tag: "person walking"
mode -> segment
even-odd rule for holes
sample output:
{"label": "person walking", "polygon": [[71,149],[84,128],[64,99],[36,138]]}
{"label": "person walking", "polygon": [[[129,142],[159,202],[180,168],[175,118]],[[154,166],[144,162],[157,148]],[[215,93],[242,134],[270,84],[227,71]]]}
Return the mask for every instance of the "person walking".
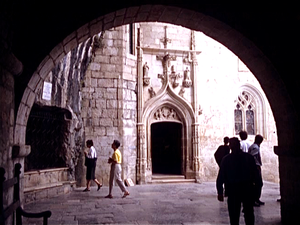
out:
{"label": "person walking", "polygon": [[121,178],[121,174],[122,168],[121,169],[122,158],[121,153],[119,150],[120,143],[118,140],[114,140],[111,146],[114,151],[114,152],[110,158],[108,159],[108,163],[111,164],[110,176],[109,181],[109,194],[104,198],[113,198],[112,193],[113,183],[115,179],[117,183],[123,193],[123,198],[124,198],[130,194],[126,188]]}
{"label": "person walking", "polygon": [[256,166],[254,158],[249,154],[242,151],[240,147],[240,141],[235,137],[229,139],[229,145],[232,152],[223,158],[219,172],[217,177],[216,184],[218,196],[218,200],[222,202],[224,201],[223,184],[225,187],[225,196],[227,196],[228,209],[230,221],[230,225],[238,225],[240,216],[241,205],[243,205],[244,220],[246,225],[254,225],[255,220],[253,207],[254,197],[254,183],[256,178],[255,169]]}
{"label": "person walking", "polygon": [[261,169],[262,164],[260,150],[260,146],[263,141],[263,137],[259,134],[255,136],[255,138],[254,143],[249,147],[248,152],[250,154],[254,157],[258,174],[258,178],[256,182],[255,183],[255,199],[254,206],[258,206],[266,204],[264,202],[260,201],[261,194],[262,192],[263,183]]}
{"label": "person walking", "polygon": [[247,153],[249,148],[251,144],[251,143],[247,141],[248,135],[247,131],[240,131],[239,134],[241,141],[240,140],[241,149],[245,152]]}
{"label": "person walking", "polygon": [[83,191],[85,192],[90,191],[91,180],[92,180],[96,183],[98,187],[97,191],[99,191],[102,186],[95,176],[95,171],[96,167],[97,155],[96,150],[93,145],[93,141],[91,140],[87,140],[86,143],[87,147],[89,148],[88,151],[84,151],[85,157],[85,166],[87,167],[86,172],[86,187]]}
{"label": "person walking", "polygon": [[221,162],[224,156],[228,155],[230,152],[230,148],[228,144],[229,144],[229,137],[224,137],[223,140],[224,144],[219,146],[215,153],[214,154],[215,159],[217,163],[219,166],[220,168]]}

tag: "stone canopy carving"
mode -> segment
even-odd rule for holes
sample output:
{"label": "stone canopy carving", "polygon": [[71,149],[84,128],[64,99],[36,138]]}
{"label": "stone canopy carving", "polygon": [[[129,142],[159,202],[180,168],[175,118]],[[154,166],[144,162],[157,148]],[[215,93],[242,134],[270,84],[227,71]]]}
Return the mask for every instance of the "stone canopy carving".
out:
{"label": "stone canopy carving", "polygon": [[178,120],[179,122],[179,118],[176,111],[172,108],[170,107],[164,106],[160,108],[154,113],[154,119],[157,120]]}

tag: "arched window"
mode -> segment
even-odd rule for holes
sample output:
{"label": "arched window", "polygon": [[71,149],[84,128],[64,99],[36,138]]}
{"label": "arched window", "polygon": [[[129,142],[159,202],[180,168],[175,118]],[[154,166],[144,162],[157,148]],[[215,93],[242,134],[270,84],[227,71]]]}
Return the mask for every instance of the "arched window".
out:
{"label": "arched window", "polygon": [[242,130],[247,131],[248,135],[254,135],[258,134],[265,135],[265,121],[264,102],[262,96],[256,88],[248,86],[242,86],[240,92],[235,101],[234,117],[235,129],[235,134],[238,134]]}

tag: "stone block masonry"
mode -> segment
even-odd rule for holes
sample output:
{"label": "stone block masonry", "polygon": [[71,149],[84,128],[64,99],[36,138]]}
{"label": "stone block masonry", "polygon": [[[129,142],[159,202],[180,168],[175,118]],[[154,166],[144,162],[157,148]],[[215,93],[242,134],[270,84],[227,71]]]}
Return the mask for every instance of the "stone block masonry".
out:
{"label": "stone block masonry", "polygon": [[[92,139],[97,152],[98,157],[96,173],[96,177],[106,185],[108,185],[110,165],[106,162],[112,153],[111,144],[115,138],[121,141],[120,149],[123,155],[123,178],[130,178],[135,180],[135,163],[132,163],[132,157],[135,158],[136,152],[136,104],[137,106],[135,89],[136,85],[136,62],[135,57],[126,58],[126,40],[120,38],[126,30],[123,26],[105,32],[102,42],[102,48],[96,49],[95,56],[90,64],[86,73],[85,80],[86,87],[82,89],[82,109],[83,121],[85,129],[85,140]],[[112,43],[118,43],[113,45]]]}

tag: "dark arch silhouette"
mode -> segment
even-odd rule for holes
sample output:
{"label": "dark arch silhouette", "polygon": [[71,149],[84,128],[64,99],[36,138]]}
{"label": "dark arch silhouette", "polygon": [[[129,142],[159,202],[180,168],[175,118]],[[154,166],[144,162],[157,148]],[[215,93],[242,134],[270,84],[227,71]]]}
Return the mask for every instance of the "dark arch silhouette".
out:
{"label": "dark arch silhouette", "polygon": [[[299,60],[298,52],[300,48],[298,41],[300,36],[300,32],[293,32],[299,25],[299,16],[296,5],[279,2],[268,6],[252,3],[248,5],[242,4],[215,3],[210,1],[201,2],[190,0],[169,0],[161,1],[142,0],[138,1],[124,1],[120,3],[96,1],[91,1],[78,5],[70,1],[52,1],[47,4],[34,2],[15,1],[8,3],[5,28],[10,27],[12,31],[5,36],[9,46],[3,47],[4,51],[10,51],[23,63],[23,73],[15,79],[16,112],[24,99],[24,90],[34,91],[38,84],[33,85],[29,81],[36,71],[42,76],[57,58],[50,54],[56,48],[58,54],[64,55],[80,41],[88,37],[98,30],[93,25],[102,23],[101,29],[108,29],[112,27],[134,22],[153,21],[172,23],[203,32],[226,46],[244,62],[259,81],[271,105],[277,126],[279,146],[275,149],[279,157],[282,201],[281,200],[282,221],[298,221],[297,211],[300,207],[299,180],[299,145],[298,140],[300,107],[298,103],[299,77],[297,67]],[[9,63],[9,58],[4,58],[2,53],[1,63],[8,67],[12,67]],[[294,177],[290,174],[286,171],[293,171]]]}

